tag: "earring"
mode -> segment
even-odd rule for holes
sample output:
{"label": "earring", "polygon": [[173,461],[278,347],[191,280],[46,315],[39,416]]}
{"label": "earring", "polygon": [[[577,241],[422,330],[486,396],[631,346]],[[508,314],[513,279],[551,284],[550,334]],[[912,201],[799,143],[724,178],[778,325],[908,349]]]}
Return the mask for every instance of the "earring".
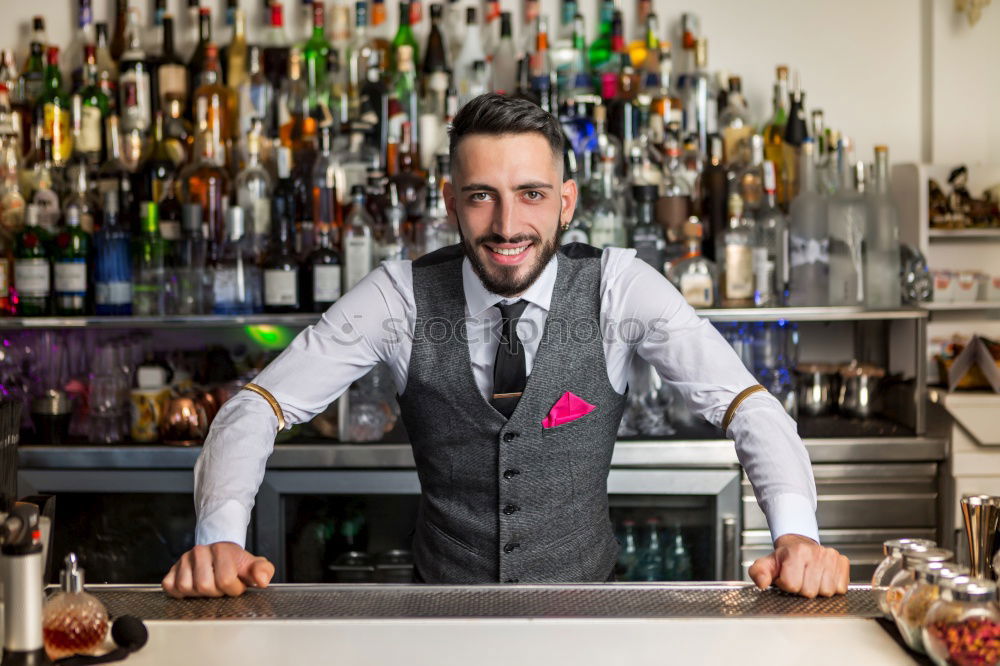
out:
{"label": "earring", "polygon": [[563,221],[560,226],[561,231],[567,231],[570,225],[570,221]]}

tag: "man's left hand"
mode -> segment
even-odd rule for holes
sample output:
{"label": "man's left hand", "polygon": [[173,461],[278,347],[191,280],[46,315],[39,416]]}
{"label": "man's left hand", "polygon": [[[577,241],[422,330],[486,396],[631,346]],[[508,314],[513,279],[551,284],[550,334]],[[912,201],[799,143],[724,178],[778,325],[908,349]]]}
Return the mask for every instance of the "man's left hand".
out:
{"label": "man's left hand", "polygon": [[794,534],[786,534],[776,539],[774,552],[756,561],[749,569],[749,576],[759,588],[765,589],[774,584],[784,591],[808,598],[819,596],[827,597],[847,593],[849,578],[849,560],[835,549],[824,547],[809,538]]}

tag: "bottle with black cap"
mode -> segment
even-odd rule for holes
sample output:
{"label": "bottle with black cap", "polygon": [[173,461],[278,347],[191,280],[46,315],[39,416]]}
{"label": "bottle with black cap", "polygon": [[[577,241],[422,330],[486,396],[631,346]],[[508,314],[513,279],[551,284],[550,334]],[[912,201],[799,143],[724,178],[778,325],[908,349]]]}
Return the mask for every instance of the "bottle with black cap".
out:
{"label": "bottle with black cap", "polygon": [[636,251],[637,257],[650,265],[659,272],[664,271],[666,241],[663,228],[655,220],[655,204],[658,197],[658,185],[648,185],[633,185],[632,191],[635,203],[635,218],[632,229],[631,245]]}

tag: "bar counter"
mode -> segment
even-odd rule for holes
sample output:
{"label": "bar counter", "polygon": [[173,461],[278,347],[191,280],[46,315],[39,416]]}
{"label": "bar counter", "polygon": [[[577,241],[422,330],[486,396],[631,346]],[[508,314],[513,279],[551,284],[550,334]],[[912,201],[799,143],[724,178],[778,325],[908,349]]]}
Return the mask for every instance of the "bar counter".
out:
{"label": "bar counter", "polygon": [[129,613],[144,619],[150,631],[149,643],[127,661],[135,666],[239,663],[243,665],[329,663],[357,665],[427,665],[592,664],[885,664],[914,664],[914,660],[879,623],[873,594],[867,586],[852,586],[846,596],[809,600],[741,583],[630,583],[626,584],[470,586],[401,585],[276,585],[235,598],[180,600],[168,599],[157,586],[88,586],[107,605],[112,617]]}

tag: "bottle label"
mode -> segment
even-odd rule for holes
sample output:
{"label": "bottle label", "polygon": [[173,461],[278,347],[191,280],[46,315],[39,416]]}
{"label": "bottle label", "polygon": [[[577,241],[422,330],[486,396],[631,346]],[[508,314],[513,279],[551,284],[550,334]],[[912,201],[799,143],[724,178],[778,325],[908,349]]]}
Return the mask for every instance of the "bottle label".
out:
{"label": "bottle label", "polygon": [[266,306],[297,306],[299,301],[298,296],[298,270],[287,271],[278,269],[266,269],[264,273],[264,301]]}
{"label": "bottle label", "polygon": [[729,299],[750,299],[753,295],[753,270],[751,248],[745,245],[727,244],[725,250],[725,292],[722,297]]}
{"label": "bottle label", "polygon": [[79,151],[86,153],[94,153],[101,150],[102,142],[102,129],[103,121],[100,108],[93,106],[83,106],[81,112],[81,126],[77,141]]}
{"label": "bottle label", "polygon": [[350,290],[372,270],[372,259],[373,253],[371,237],[362,236],[351,236],[346,239],[344,244],[346,265],[344,286],[345,290]]}
{"label": "bottle label", "polygon": [[239,275],[237,269],[223,268],[214,269],[213,290],[214,302],[217,308],[224,305],[229,306],[237,302],[243,302],[240,296],[238,287],[239,283]]}
{"label": "bottle label", "polygon": [[252,205],[253,225],[254,233],[258,235],[269,236],[271,232],[271,199],[264,197],[254,200]]}
{"label": "bottle label", "polygon": [[59,198],[55,190],[47,188],[40,188],[35,191],[31,202],[38,207],[38,224],[48,232],[53,235],[56,231],[60,215],[60,209]]}
{"label": "bottle label", "polygon": [[610,213],[595,213],[591,226],[591,243],[596,247],[601,249],[611,246],[622,245],[618,242],[616,230],[617,220],[615,215]]}
{"label": "bottle label", "polygon": [[789,235],[789,260],[790,268],[812,264],[829,264],[829,238],[824,238],[820,240],[806,238],[794,235]]}
{"label": "bottle label", "polygon": [[131,303],[131,283],[126,281],[109,281],[107,282],[98,282],[95,286],[95,297],[96,303],[100,305],[115,306],[127,305]]}
{"label": "bottle label", "polygon": [[583,229],[577,228],[571,228],[563,232],[561,238],[561,243],[565,245],[566,244],[576,242],[587,244],[589,244],[590,240],[587,234]]}
{"label": "bottle label", "polygon": [[774,262],[769,259],[767,248],[763,247],[753,248],[753,268],[755,287],[755,299],[758,303],[771,301],[773,293],[772,285],[774,274],[775,266]]}
{"label": "bottle label", "polygon": [[55,292],[63,294],[72,294],[85,295],[87,291],[87,265],[85,260],[70,260],[68,261],[57,261],[54,266],[54,272]]}
{"label": "bottle label", "polygon": [[680,290],[687,303],[694,307],[711,307],[713,304],[713,285],[711,276],[707,274],[703,274],[693,273],[694,274],[683,275],[680,279]]}
{"label": "bottle label", "polygon": [[341,296],[341,267],[338,265],[324,265],[320,264],[313,267],[314,280],[313,291],[313,298],[316,303],[323,303],[336,301]]}
{"label": "bottle label", "polygon": [[29,259],[19,259],[15,261],[14,274],[15,286],[22,297],[47,297],[51,290],[51,279],[49,263],[47,259],[41,258],[33,258]]}
{"label": "bottle label", "polygon": [[136,69],[130,69],[123,73],[120,80],[120,94],[122,102],[122,128],[126,130],[146,130],[150,127],[151,105],[150,80],[148,72]]}
{"label": "bottle label", "polygon": [[70,115],[67,109],[52,103],[45,103],[43,111],[44,116],[43,137],[52,140],[52,153],[53,161],[60,163],[67,161],[72,153],[72,135],[70,129]]}
{"label": "bottle label", "polygon": [[160,99],[184,99],[187,95],[187,70],[184,66],[177,64],[167,64],[159,67],[157,71],[157,77]]}
{"label": "bottle label", "polygon": [[726,127],[723,131],[723,148],[724,162],[727,164],[738,162],[742,162],[741,155],[745,151],[749,157],[749,147],[750,137],[754,134],[754,129],[751,125],[747,125],[740,127]]}
{"label": "bottle label", "polygon": [[179,221],[175,220],[167,220],[161,219],[159,222],[159,228],[161,237],[166,241],[179,241],[181,238],[181,225]]}

